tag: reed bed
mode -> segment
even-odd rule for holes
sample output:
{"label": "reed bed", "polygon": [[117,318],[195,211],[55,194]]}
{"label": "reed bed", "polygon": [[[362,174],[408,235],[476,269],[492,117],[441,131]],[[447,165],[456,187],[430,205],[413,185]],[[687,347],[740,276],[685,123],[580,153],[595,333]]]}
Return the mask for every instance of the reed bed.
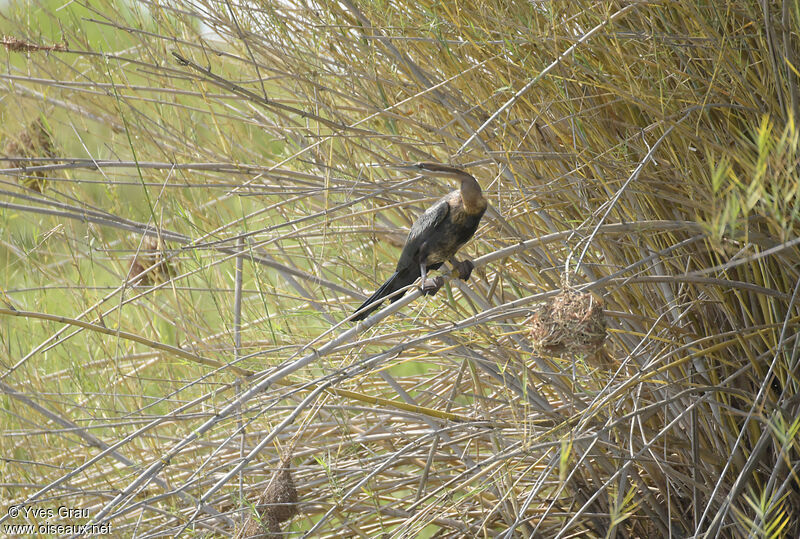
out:
{"label": "reed bed", "polygon": [[[254,530],[273,536],[496,537],[780,537],[800,534],[798,329],[800,320],[800,146],[797,126],[800,8],[797,0],[546,2],[226,2],[11,3],[0,13],[2,69],[1,321],[0,520],[5,525],[47,521],[12,514],[15,507],[81,509],[81,518],[49,518],[54,524],[108,524],[118,536],[246,536]],[[390,274],[408,227],[428,205],[453,187],[445,181],[400,174],[385,165],[429,160],[463,167],[480,180],[491,206],[473,241],[463,251],[477,266],[469,283],[451,279],[435,297],[422,297],[417,289],[358,325],[346,318]]]}

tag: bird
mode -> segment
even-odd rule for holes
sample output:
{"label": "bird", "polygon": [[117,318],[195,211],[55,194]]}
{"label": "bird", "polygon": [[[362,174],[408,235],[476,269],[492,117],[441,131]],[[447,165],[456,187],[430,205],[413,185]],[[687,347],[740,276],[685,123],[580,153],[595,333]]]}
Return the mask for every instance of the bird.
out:
{"label": "bird", "polygon": [[[394,273],[357,310],[351,321],[361,321],[381,306],[382,299],[408,286],[421,277],[422,292],[426,295],[434,295],[444,282],[441,276],[428,280],[427,273],[442,266],[445,261],[450,261],[458,277],[466,282],[475,266],[470,260],[454,261],[455,254],[474,234],[487,207],[487,201],[478,182],[473,176],[457,168],[437,163],[422,162],[409,165],[396,165],[392,167],[403,170],[412,170],[424,176],[460,179],[460,187],[444,196],[413,223],[401,253]],[[398,293],[391,298],[392,302],[399,300],[404,293]]]}

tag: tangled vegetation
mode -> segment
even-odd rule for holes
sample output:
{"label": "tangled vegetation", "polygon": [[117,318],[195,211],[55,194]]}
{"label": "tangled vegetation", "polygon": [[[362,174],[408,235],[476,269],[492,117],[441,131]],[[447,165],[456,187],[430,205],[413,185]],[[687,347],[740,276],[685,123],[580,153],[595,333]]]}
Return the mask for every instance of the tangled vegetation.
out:
{"label": "tangled vegetation", "polygon": [[[77,1],[6,4],[0,15],[2,154],[0,169],[0,525],[43,523],[29,512],[15,517],[12,508],[77,508],[88,515],[48,523],[110,525],[119,536],[234,535],[438,537],[779,537],[800,535],[800,342],[800,137],[796,122],[800,79],[800,1],[727,1],[366,2]],[[358,325],[347,318],[392,269],[409,224],[452,186],[446,181],[399,173],[385,165],[431,160],[463,167],[479,180],[491,205],[474,239],[461,251],[476,263],[469,283],[450,278],[434,298],[414,290]]]}

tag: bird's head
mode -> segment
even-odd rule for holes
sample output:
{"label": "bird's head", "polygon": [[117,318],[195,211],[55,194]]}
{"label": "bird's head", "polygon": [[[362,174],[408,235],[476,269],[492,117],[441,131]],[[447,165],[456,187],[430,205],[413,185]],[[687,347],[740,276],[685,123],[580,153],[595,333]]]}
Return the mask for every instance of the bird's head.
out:
{"label": "bird's head", "polygon": [[437,163],[425,162],[420,162],[412,164],[395,166],[392,167],[403,170],[413,171],[425,176],[434,177],[446,177],[456,179],[460,181],[460,190],[461,198],[466,208],[470,211],[482,214],[486,207],[486,201],[483,196],[480,186],[476,179],[468,173],[457,168]]}
{"label": "bird's head", "polygon": [[391,167],[399,170],[412,171],[424,176],[433,177],[447,177],[461,180],[467,177],[472,179],[472,176],[458,168],[437,163],[427,162],[416,162],[418,163],[399,165],[393,165]]}

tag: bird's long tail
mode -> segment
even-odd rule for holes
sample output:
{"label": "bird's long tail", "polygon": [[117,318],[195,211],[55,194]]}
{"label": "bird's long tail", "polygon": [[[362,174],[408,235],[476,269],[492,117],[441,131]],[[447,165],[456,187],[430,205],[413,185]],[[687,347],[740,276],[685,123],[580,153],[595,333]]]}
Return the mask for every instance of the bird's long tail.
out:
{"label": "bird's long tail", "polygon": [[[356,316],[352,318],[352,321],[359,321],[364,319],[380,307],[382,302],[380,300],[409,285],[415,281],[419,276],[419,268],[415,273],[412,268],[396,272],[367,299],[356,311],[361,310],[374,302],[377,302],[370,308],[360,313]],[[390,300],[393,302],[399,300],[405,293],[399,293]]]}

